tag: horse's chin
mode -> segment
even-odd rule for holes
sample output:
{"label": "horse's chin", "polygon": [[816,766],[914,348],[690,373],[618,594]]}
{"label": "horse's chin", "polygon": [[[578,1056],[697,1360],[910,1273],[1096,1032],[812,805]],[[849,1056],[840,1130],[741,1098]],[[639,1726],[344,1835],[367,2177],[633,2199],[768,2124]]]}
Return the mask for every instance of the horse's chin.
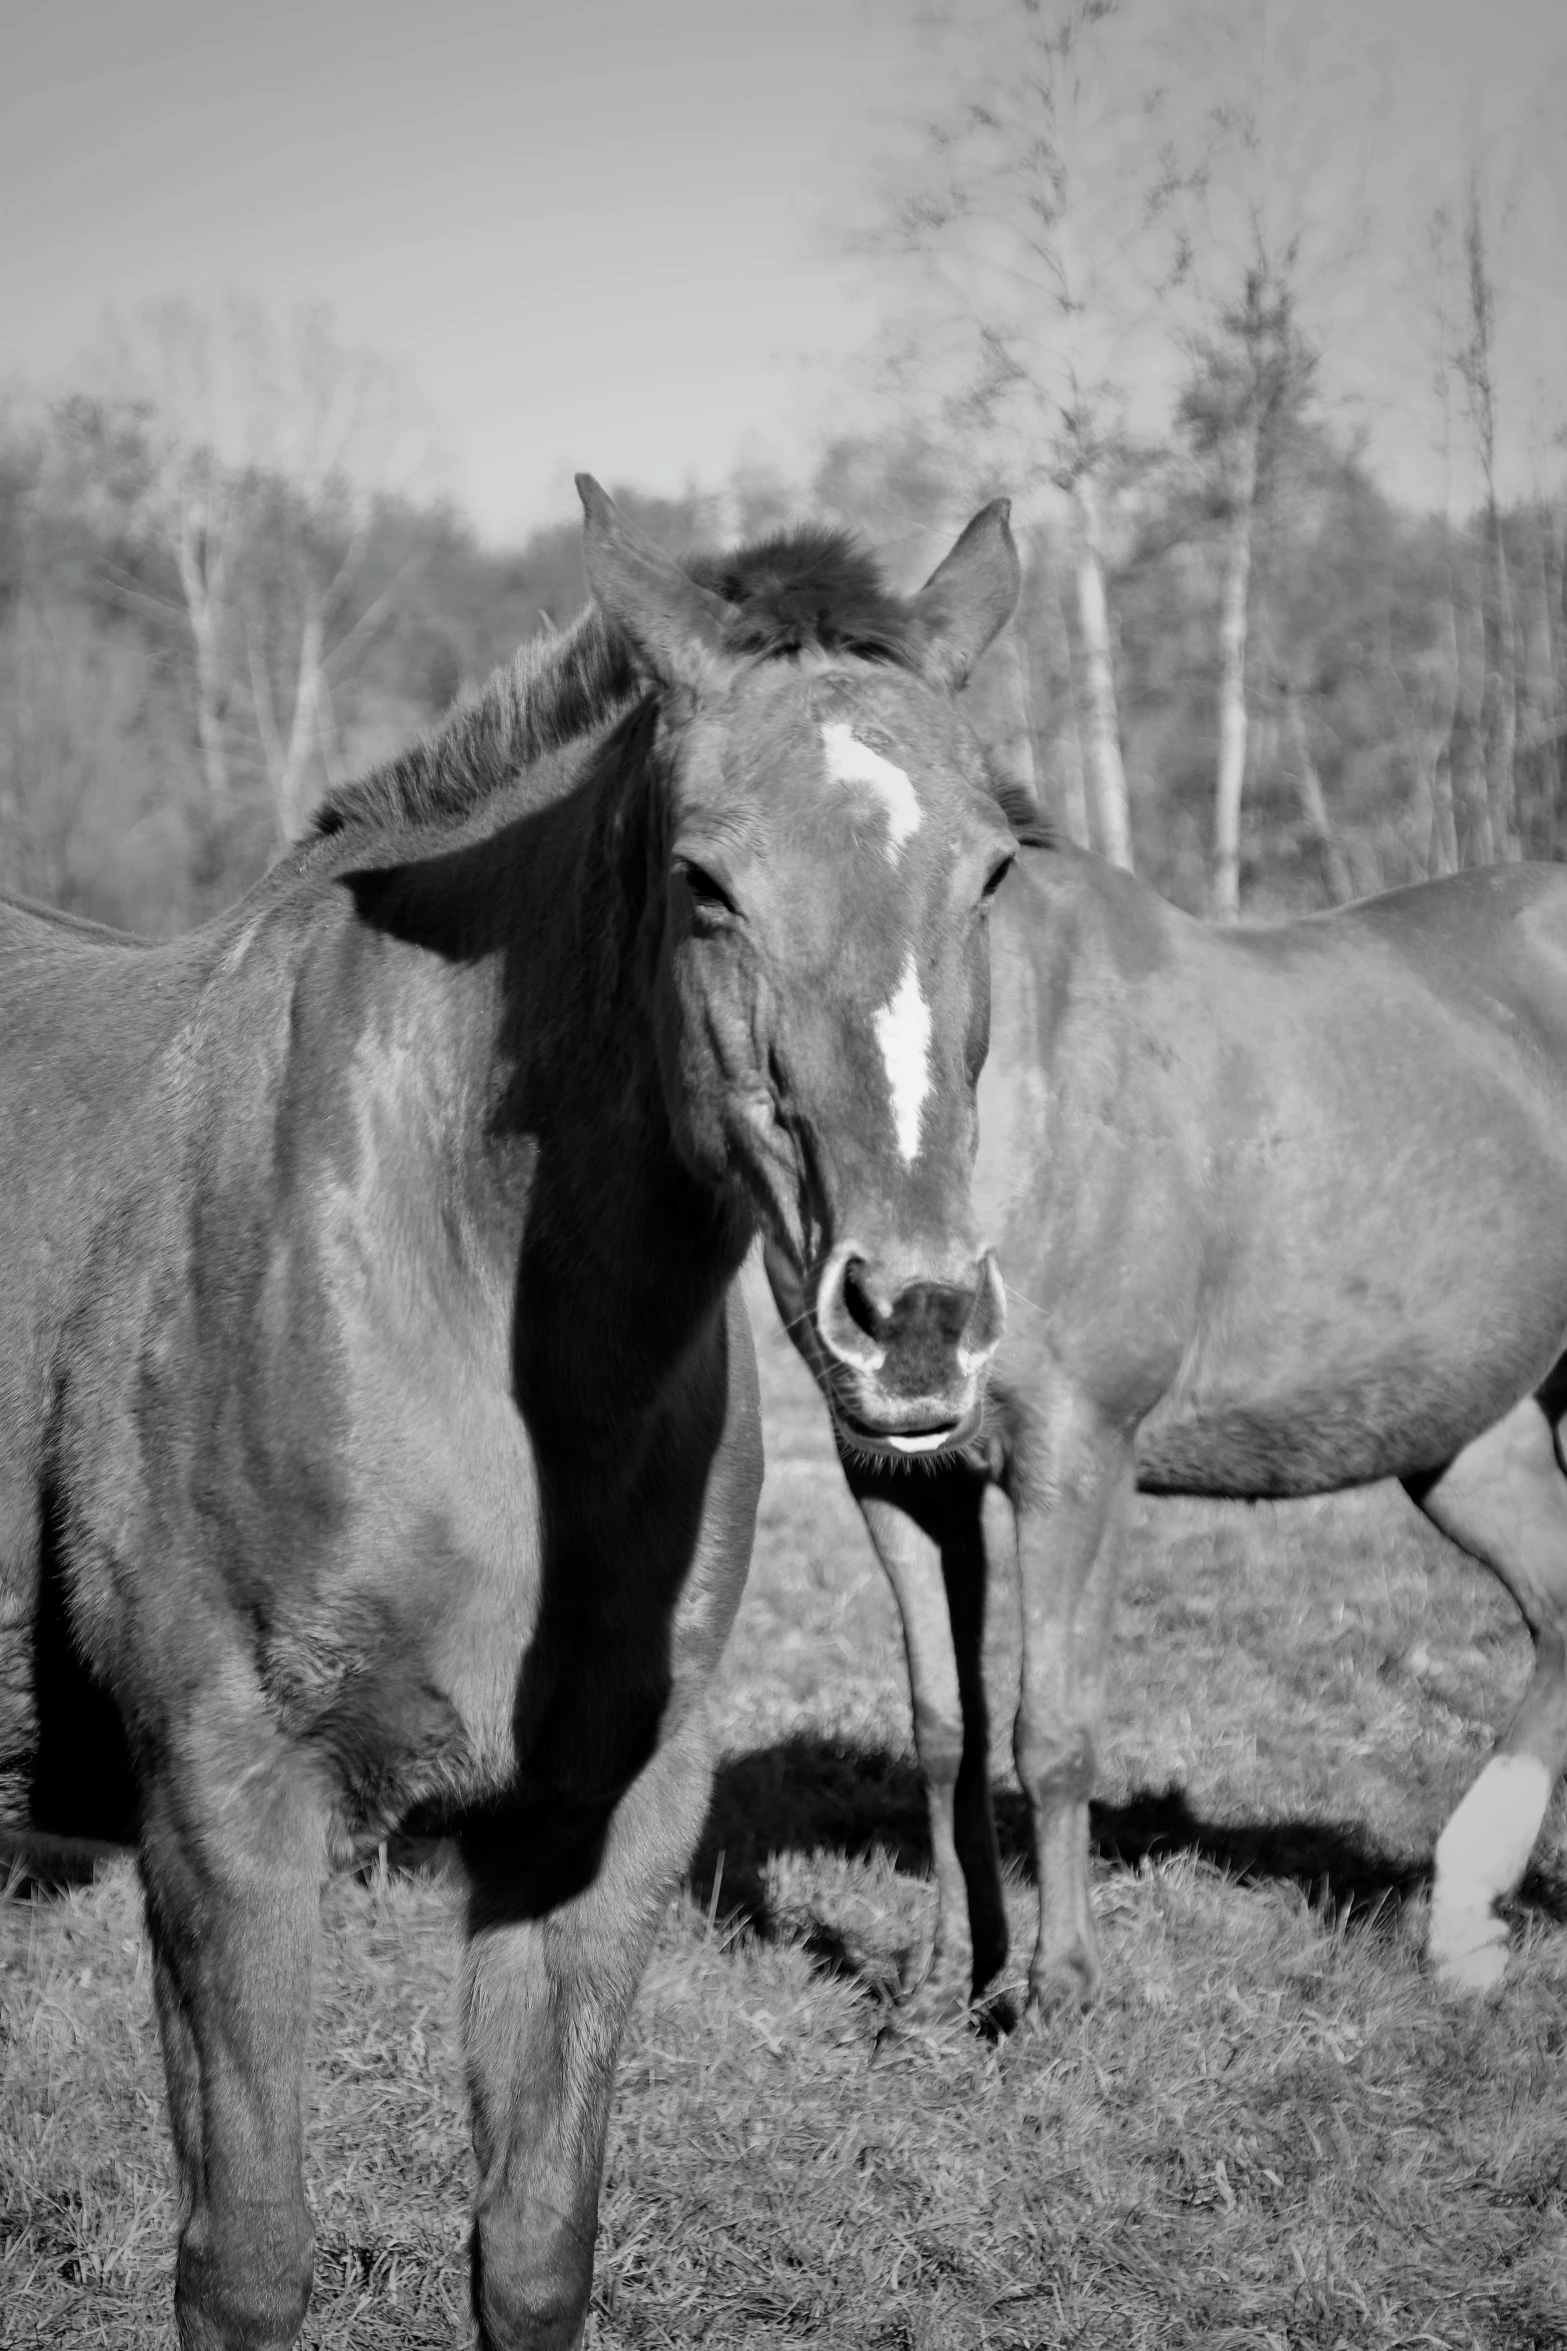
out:
{"label": "horse's chin", "polygon": [[943,1458],[970,1447],[979,1435],[983,1416],[982,1398],[954,1419],[902,1426],[879,1425],[852,1412],[835,1396],[831,1398],[832,1419],[844,1446],[858,1454],[907,1463],[939,1465]]}

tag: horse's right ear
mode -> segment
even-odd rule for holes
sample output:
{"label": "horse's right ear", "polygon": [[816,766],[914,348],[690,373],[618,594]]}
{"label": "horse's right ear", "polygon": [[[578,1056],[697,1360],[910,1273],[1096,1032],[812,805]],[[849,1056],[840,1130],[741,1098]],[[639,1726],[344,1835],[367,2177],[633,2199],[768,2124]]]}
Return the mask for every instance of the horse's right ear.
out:
{"label": "horse's right ear", "polygon": [[585,511],[585,559],[589,588],[605,616],[627,640],[641,664],[662,684],[687,686],[699,692],[717,685],[731,664],[723,645],[723,600],[693,581],[676,562],[635,531],[592,475],[578,473],[575,483]]}

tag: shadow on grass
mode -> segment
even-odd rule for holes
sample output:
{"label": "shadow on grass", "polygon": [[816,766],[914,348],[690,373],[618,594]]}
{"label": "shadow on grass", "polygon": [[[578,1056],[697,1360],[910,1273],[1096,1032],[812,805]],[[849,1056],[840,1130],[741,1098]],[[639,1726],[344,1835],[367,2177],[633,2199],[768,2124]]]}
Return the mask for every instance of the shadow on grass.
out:
{"label": "shadow on grass", "polygon": [[91,1885],[101,1869],[122,1857],[129,1848],[120,1843],[102,1840],[69,1838],[42,1832],[0,1830],[0,1894],[20,1900],[49,1901]]}
{"label": "shadow on grass", "polygon": [[[769,1937],[777,1930],[766,1890],[766,1866],[773,1853],[835,1851],[852,1858],[884,1857],[901,1871],[923,1875],[930,1866],[924,1799],[917,1770],[908,1757],[799,1734],[765,1749],[728,1759],[718,1771],[711,1807],[689,1880],[693,1895],[721,1921]],[[1217,1823],[1194,1812],[1183,1789],[1139,1790],[1123,1805],[1096,1802],[1091,1809],[1091,1843],[1100,1860],[1123,1867],[1188,1852],[1246,1884],[1287,1883],[1299,1886],[1315,1908],[1354,1922],[1391,1924],[1407,1900],[1429,1884],[1429,1862],[1386,1850],[1357,1822],[1303,1818]],[[1033,1873],[1027,1806],[1018,1790],[997,1790],[994,1800],[1002,1858]],[[1551,1867],[1530,1870],[1511,1908],[1567,1923],[1567,1877]],[[858,1973],[832,1931],[824,1926],[806,1942],[827,1972]]]}

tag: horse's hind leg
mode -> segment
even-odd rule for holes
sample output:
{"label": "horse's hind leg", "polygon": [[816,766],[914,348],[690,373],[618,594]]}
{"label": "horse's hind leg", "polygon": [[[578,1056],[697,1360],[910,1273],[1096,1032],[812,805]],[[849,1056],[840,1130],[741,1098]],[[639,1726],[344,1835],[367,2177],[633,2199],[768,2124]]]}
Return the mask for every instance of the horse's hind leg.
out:
{"label": "horse's hind leg", "polygon": [[957,2012],[982,1993],[1006,1962],[1007,1932],[991,1797],[988,1711],[982,1668],[987,1566],[982,1525],[985,1479],[962,1464],[945,1465],[926,1475],[846,1462],[848,1477],[900,1609],[912,1695],[915,1743],[926,1796],[936,1889],[936,1918],[931,1959],[917,2002],[937,2014]]}
{"label": "horse's hind leg", "polygon": [[144,1788],[142,1870],[181,2200],[175,2315],[183,2351],[278,2351],[294,2342],[304,2319],[311,2283],[313,2231],[302,2179],[302,2069],[321,1887],[327,1870],[327,1805],[308,1764],[261,1719],[235,1722],[225,1708],[224,1719],[186,1723],[169,1758]]}
{"label": "horse's hind leg", "polygon": [[1499,1982],[1506,1966],[1507,1931],[1492,1905],[1515,1888],[1523,1874],[1567,1747],[1567,1481],[1558,1460],[1551,1423],[1539,1402],[1530,1397],[1458,1455],[1433,1481],[1405,1481],[1420,1508],[1459,1545],[1494,1571],[1515,1598],[1534,1638],[1534,1666],[1524,1697],[1492,1757],[1445,1827],[1436,1847],[1428,1954],[1440,1980],[1452,1989],[1479,1990]]}

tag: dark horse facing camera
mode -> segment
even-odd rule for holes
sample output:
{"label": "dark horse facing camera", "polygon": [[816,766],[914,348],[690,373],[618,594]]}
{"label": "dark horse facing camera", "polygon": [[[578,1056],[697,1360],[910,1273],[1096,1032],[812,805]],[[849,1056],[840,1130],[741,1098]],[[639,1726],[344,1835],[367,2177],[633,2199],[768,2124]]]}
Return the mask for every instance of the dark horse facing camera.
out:
{"label": "dark horse facing camera", "polygon": [[301,2181],[301,2072],[320,1885],[419,1804],[450,1823],[468,1880],[465,2037],[479,2178],[472,2265],[480,2341],[493,2348],[575,2343],[587,2304],[606,2113],[621,2031],[656,1921],[700,1828],[710,1778],[701,1698],[740,1597],[762,1468],[754,1357],[732,1280],[759,1221],[801,1292],[861,1441],[890,1453],[958,1435],[978,1416],[1002,1298],[969,1191],[988,1016],[987,900],[1012,853],[1009,829],[953,695],[1014,604],[1018,571],[1003,504],[984,509],[918,596],[895,598],[852,543],[813,533],[682,568],[642,542],[584,477],[591,608],[567,635],[523,654],[430,742],[326,802],[314,834],[235,908],[187,940],[152,948],[35,908],[0,904],[0,1819],[19,1835],[131,1836],[139,1845],[182,2198],[175,2307],[187,2350],[292,2343],[309,2301],[313,2231]]}

